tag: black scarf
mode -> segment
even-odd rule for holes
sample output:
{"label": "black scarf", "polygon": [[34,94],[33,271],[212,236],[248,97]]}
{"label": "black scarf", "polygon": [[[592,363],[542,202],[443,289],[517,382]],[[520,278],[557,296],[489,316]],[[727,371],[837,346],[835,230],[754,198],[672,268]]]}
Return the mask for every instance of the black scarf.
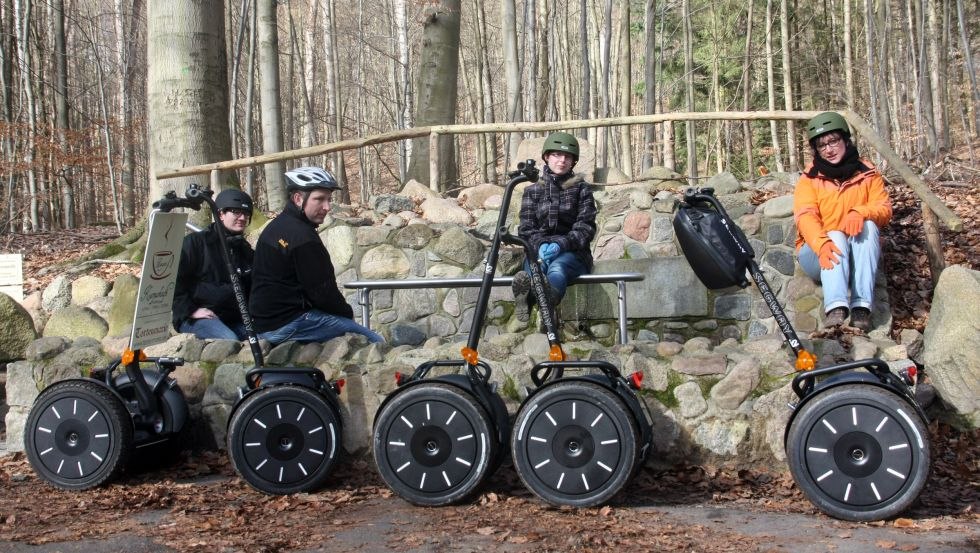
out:
{"label": "black scarf", "polygon": [[807,174],[808,177],[814,178],[820,174],[838,181],[844,181],[851,177],[856,173],[866,171],[869,169],[860,159],[856,146],[847,138],[846,152],[840,162],[836,164],[832,164],[820,156],[819,152],[815,151],[813,166]]}

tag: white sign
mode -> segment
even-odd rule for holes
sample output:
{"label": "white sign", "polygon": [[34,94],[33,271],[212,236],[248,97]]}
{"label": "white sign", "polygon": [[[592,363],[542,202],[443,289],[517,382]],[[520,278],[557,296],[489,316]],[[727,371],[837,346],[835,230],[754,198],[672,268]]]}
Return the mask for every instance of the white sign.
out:
{"label": "white sign", "polygon": [[154,212],[151,216],[149,232],[136,304],[130,347],[133,351],[143,349],[148,346],[164,342],[168,339],[172,316],[172,303],[184,234],[184,227],[188,217],[187,213]]}
{"label": "white sign", "polygon": [[0,254],[0,292],[5,293],[14,299],[19,302],[23,302],[23,267],[22,254]]}

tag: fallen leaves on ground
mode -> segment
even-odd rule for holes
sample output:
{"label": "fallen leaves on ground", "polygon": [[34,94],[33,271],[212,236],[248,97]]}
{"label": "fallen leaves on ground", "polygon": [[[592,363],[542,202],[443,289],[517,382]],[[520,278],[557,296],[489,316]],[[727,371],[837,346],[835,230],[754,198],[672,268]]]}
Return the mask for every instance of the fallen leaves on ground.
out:
{"label": "fallen leaves on ground", "polygon": [[[366,459],[343,463],[320,492],[283,496],[268,496],[253,489],[235,475],[224,453],[185,454],[178,465],[165,470],[131,474],[108,486],[82,492],[60,491],[38,481],[22,453],[0,457],[0,532],[6,540],[35,544],[95,539],[131,532],[180,551],[282,551],[317,548],[345,529],[372,523],[379,511],[394,519],[383,536],[390,550],[411,551],[421,548],[452,549],[479,539],[503,551],[632,550],[738,552],[763,550],[767,544],[764,536],[751,536],[698,524],[678,524],[657,510],[664,506],[706,504],[758,511],[812,515],[816,524],[833,524],[843,538],[862,528],[892,526],[906,532],[962,531],[962,525],[980,522],[974,509],[980,501],[980,431],[965,434],[937,422],[930,426],[932,450],[932,473],[918,505],[895,520],[866,524],[835,521],[819,513],[799,492],[788,473],[691,465],[666,472],[644,467],[610,506],[582,509],[548,506],[527,491],[507,464],[496,472],[483,492],[470,502],[436,510],[417,508],[390,494]],[[905,551],[912,545],[893,540],[890,550]]]}

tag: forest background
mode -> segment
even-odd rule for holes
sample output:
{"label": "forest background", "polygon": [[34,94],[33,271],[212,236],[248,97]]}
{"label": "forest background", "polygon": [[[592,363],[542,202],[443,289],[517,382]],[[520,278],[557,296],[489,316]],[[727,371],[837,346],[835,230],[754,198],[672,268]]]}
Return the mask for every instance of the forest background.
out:
{"label": "forest background", "polygon": [[[907,162],[934,182],[975,183],[980,97],[973,62],[980,29],[980,3],[975,0],[523,0],[225,0],[0,0],[0,233],[27,233],[100,224],[114,225],[120,233],[133,226],[163,189],[153,177],[162,171],[437,124],[557,121],[685,111],[694,112],[851,109],[865,119]],[[577,132],[596,146],[597,167],[614,166],[631,176],[661,164],[694,178],[728,170],[744,181],[766,172],[801,170],[809,157],[802,125],[792,121],[714,121],[583,129]],[[365,202],[369,195],[396,189],[410,177],[428,183],[428,139],[396,141],[236,172],[226,177],[252,194],[262,210],[275,211],[283,204],[282,170],[301,164],[324,164],[348,184],[344,201]],[[497,181],[514,157],[521,133],[483,133],[443,139],[439,188],[450,195],[461,186]]]}

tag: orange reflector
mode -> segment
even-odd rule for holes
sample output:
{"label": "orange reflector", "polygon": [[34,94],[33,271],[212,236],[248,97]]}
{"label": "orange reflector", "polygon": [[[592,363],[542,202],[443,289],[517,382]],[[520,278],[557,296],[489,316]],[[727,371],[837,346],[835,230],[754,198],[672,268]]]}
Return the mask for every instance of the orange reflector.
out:
{"label": "orange reflector", "polygon": [[549,360],[554,361],[561,361],[565,360],[565,354],[558,343],[551,346],[549,354]]}
{"label": "orange reflector", "polygon": [[629,380],[631,385],[634,389],[639,390],[642,388],[643,374],[640,370],[629,375]]}
{"label": "orange reflector", "polygon": [[906,372],[911,379],[912,377],[913,383],[917,378],[917,367],[914,365],[907,367]]}
{"label": "orange reflector", "polygon": [[396,370],[394,377],[395,377],[396,385],[401,385],[403,380],[404,380],[404,376],[401,372],[397,371]]}
{"label": "orange reflector", "polygon": [[121,357],[121,361],[123,365],[128,365],[134,362],[134,360],[145,361],[147,357],[145,353],[141,350],[134,351],[127,348],[123,353]]}
{"label": "orange reflector", "polygon": [[797,371],[806,371],[813,370],[816,365],[816,358],[814,354],[805,350],[801,350],[796,360],[795,367]]}
{"label": "orange reflector", "polygon": [[471,365],[476,365],[478,361],[478,352],[474,349],[467,347],[463,347],[461,350],[461,354],[465,361]]}
{"label": "orange reflector", "polygon": [[346,383],[346,379],[337,379],[334,384],[335,384],[335,388],[337,393],[339,394],[343,391],[342,390]]}

